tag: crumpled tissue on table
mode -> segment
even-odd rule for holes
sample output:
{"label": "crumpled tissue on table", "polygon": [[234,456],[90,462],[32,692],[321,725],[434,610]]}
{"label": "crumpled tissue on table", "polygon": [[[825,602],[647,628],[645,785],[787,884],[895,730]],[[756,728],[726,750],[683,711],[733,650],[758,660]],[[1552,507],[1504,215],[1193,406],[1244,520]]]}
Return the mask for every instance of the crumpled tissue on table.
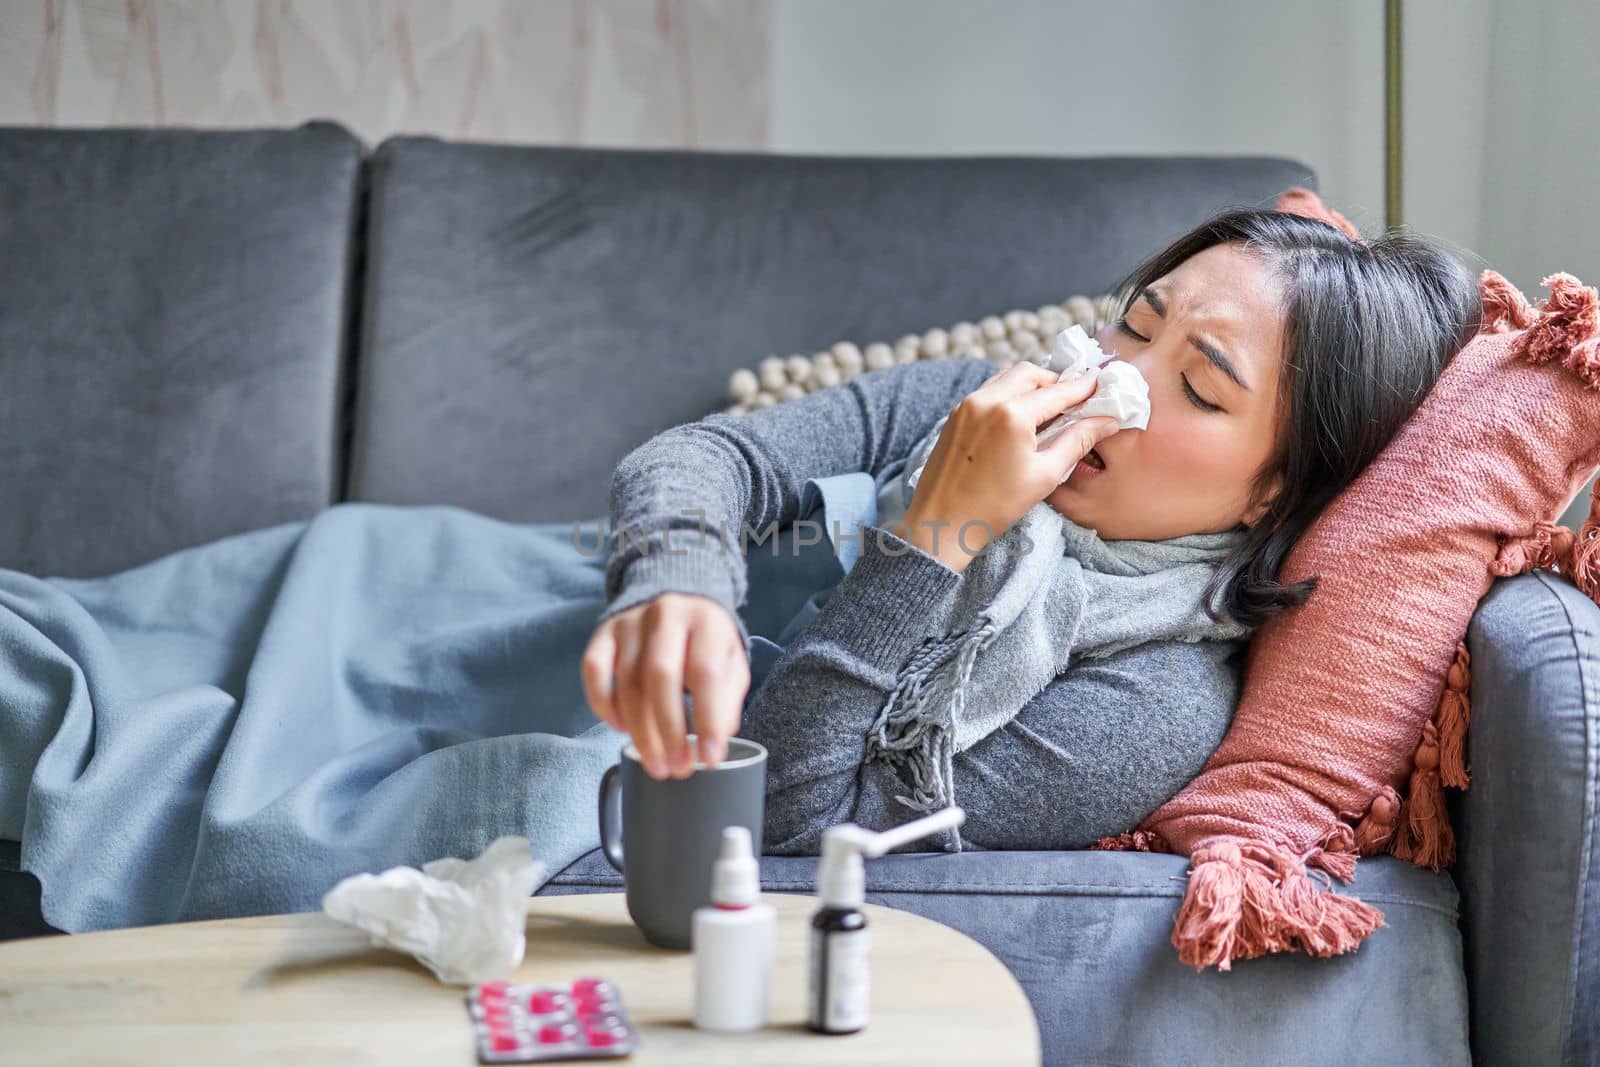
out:
{"label": "crumpled tissue on table", "polygon": [[544,864],[534,859],[529,839],[518,836],[497,837],[476,859],[441,858],[417,868],[397,866],[378,874],[360,874],[343,879],[322,898],[323,909],[330,917],[368,932],[375,944],[412,954],[446,984],[471,985],[502,977],[520,964],[525,953],[525,927],[530,896],[544,870]]}
{"label": "crumpled tissue on table", "polygon": [[1096,375],[1096,390],[1089,399],[1064,411],[1040,429],[1036,441],[1036,447],[1044,447],[1072,424],[1086,417],[1107,416],[1116,418],[1121,428],[1147,429],[1150,410],[1148,384],[1136,367],[1104,352],[1094,337],[1087,334],[1080,325],[1075,324],[1054,337],[1047,369],[1060,370],[1059,380],[1069,380],[1090,372],[1091,367]]}

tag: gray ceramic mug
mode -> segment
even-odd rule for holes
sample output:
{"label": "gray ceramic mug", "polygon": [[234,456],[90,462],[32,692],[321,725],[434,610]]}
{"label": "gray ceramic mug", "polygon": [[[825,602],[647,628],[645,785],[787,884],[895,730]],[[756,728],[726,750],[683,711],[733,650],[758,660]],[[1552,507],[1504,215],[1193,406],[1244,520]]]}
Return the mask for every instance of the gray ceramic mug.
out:
{"label": "gray ceramic mug", "polygon": [[693,910],[710,903],[711,866],[718,856],[723,829],[735,825],[747,827],[754,843],[762,840],[767,752],[759,743],[732,737],[724,761],[712,768],[698,762],[688,778],[657,780],[647,774],[631,741],[623,747],[620,762],[606,771],[600,783],[599,810],[601,845],[609,862],[623,874],[628,912],[648,941],[664,948],[689,949]]}

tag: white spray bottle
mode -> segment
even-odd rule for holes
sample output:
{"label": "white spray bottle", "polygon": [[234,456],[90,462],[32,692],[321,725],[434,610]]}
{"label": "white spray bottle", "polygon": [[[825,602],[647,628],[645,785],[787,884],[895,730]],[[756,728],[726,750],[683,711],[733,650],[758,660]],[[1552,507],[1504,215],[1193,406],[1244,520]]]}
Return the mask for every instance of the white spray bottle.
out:
{"label": "white spray bottle", "polygon": [[859,908],[864,900],[864,857],[878,857],[895,848],[943,830],[959,826],[965,819],[960,807],[951,807],[885,832],[875,833],[849,822],[825,830],[817,888],[822,904],[812,919],[808,997],[808,1028],[822,1034],[846,1034],[860,1031],[868,1022],[870,983],[869,954],[870,940],[866,917]]}
{"label": "white spray bottle", "polygon": [[697,909],[692,917],[695,987],[693,1019],[696,1028],[729,1032],[750,1031],[764,1026],[768,1020],[771,976],[775,947],[775,910],[759,900],[758,864],[753,854],[751,833],[743,826],[731,826],[724,829],[720,855],[713,867],[711,906]]}

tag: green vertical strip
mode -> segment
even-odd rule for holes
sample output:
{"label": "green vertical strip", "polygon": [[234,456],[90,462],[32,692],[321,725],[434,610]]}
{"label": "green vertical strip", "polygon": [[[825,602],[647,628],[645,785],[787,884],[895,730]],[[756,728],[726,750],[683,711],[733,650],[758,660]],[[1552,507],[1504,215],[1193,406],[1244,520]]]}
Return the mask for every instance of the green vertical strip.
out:
{"label": "green vertical strip", "polygon": [[1385,99],[1384,140],[1385,226],[1391,229],[1402,225],[1402,42],[1403,0],[1385,0],[1385,48],[1384,71]]}

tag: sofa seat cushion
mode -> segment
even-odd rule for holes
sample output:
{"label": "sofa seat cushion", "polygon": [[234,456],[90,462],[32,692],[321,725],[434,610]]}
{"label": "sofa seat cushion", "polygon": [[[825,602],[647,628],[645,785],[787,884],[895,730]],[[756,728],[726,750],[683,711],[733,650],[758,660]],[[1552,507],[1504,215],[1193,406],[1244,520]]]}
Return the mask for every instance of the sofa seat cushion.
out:
{"label": "sofa seat cushion", "polygon": [[[1179,962],[1168,940],[1185,884],[1186,859],[1161,853],[1027,852],[902,853],[867,863],[868,900],[932,918],[975,938],[1011,969],[1029,996],[1040,1026],[1047,1064],[1108,1063],[1369,1063],[1468,1064],[1466,995],[1455,886],[1447,873],[1436,874],[1384,856],[1362,863],[1357,881],[1336,891],[1356,894],[1384,911],[1386,924],[1355,952],[1328,960],[1286,954],[1239,962],[1229,973],[1197,972]],[[621,890],[622,880],[598,850],[578,859],[540,891],[551,894]],[[817,859],[810,857],[767,857],[762,860],[762,887],[771,892],[813,893]]]}

